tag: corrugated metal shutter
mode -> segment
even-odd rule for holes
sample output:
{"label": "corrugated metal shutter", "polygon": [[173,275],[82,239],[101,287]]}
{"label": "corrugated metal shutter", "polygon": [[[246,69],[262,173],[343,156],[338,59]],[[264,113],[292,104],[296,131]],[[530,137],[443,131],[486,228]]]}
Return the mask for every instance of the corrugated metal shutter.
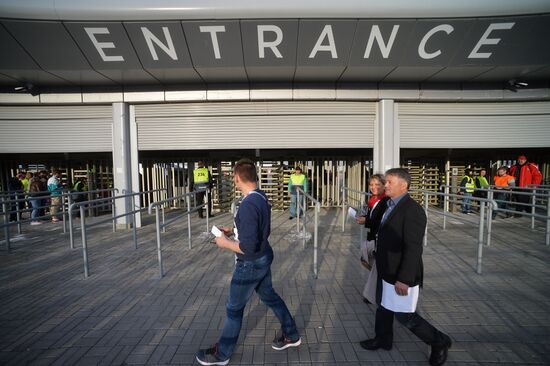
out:
{"label": "corrugated metal shutter", "polygon": [[550,147],[550,102],[510,102],[506,103],[398,103],[398,113],[400,124],[400,148],[492,148],[515,147]]}
{"label": "corrugated metal shutter", "polygon": [[287,148],[369,148],[373,146],[373,134],[376,105],[370,102],[235,102],[231,103],[203,103],[136,105],[135,112],[140,150],[167,150]]}
{"label": "corrugated metal shutter", "polygon": [[0,106],[0,153],[93,152],[103,152],[112,150],[112,106]]}

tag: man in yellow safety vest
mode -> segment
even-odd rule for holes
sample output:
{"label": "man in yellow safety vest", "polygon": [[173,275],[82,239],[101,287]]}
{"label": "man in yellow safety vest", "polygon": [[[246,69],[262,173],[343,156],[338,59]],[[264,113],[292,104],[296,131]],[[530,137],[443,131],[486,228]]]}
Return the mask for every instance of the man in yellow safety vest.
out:
{"label": "man in yellow safety vest", "polygon": [[462,213],[469,214],[471,210],[471,198],[475,189],[475,182],[473,176],[473,171],[470,169],[466,169],[465,174],[460,184],[462,188],[461,192],[464,196],[462,201],[461,208]]}
{"label": "man in yellow safety vest", "polygon": [[[291,199],[290,208],[290,215],[289,219],[291,220],[296,216],[297,194],[296,188],[299,187],[303,189],[303,191],[307,193],[307,180],[306,176],[302,172],[302,170],[298,165],[295,169],[295,173],[291,174],[288,184],[288,192]],[[301,208],[297,214],[302,215]],[[303,203],[303,195],[301,200]]]}
{"label": "man in yellow safety vest", "polygon": [[[198,167],[193,171],[193,175],[192,190],[211,189],[212,185],[212,179],[209,170],[205,167],[203,162],[199,161],[197,164]],[[203,191],[196,194],[197,205],[203,205],[206,192]],[[212,217],[210,205],[211,205],[211,195],[209,191],[207,199],[207,204],[206,208],[209,217]],[[198,211],[199,218],[203,218],[203,213],[202,208]]]}

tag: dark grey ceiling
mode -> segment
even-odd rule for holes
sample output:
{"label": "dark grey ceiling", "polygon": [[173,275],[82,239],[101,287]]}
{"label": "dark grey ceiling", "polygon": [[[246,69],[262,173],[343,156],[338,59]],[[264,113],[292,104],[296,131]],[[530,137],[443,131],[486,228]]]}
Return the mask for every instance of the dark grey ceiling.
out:
{"label": "dark grey ceiling", "polygon": [[512,79],[550,81],[550,14],[526,16],[482,18],[430,19],[300,19],[156,21],[101,22],[0,20],[0,85],[13,86],[29,83],[39,86],[159,86],[205,84],[285,82],[305,83],[364,82],[503,82]]}

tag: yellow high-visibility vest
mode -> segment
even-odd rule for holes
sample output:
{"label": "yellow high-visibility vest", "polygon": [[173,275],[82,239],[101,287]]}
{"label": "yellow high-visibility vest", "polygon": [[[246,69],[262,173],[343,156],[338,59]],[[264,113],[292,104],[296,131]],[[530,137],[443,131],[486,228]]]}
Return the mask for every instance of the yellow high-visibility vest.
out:
{"label": "yellow high-visibility vest", "polygon": [[465,191],[469,193],[473,193],[474,191],[475,185],[474,180],[472,177],[465,175],[463,178],[463,179],[466,178],[468,179],[465,185]]}
{"label": "yellow high-visibility vest", "polygon": [[208,183],[209,181],[209,170],[206,168],[198,168],[193,171],[194,178],[194,183],[197,184],[204,183]]}
{"label": "yellow high-visibility vest", "polygon": [[294,172],[292,175],[291,173],[290,180],[292,185],[299,185],[303,186],[306,178],[304,174],[302,174],[296,175]]}

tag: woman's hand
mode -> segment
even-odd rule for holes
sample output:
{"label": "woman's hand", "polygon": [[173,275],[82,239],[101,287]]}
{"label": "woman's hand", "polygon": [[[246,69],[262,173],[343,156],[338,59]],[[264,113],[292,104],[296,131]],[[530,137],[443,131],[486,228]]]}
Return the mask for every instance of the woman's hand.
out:
{"label": "woman's hand", "polygon": [[356,223],[362,225],[364,225],[366,221],[366,217],[364,216],[360,216],[356,217]]}

